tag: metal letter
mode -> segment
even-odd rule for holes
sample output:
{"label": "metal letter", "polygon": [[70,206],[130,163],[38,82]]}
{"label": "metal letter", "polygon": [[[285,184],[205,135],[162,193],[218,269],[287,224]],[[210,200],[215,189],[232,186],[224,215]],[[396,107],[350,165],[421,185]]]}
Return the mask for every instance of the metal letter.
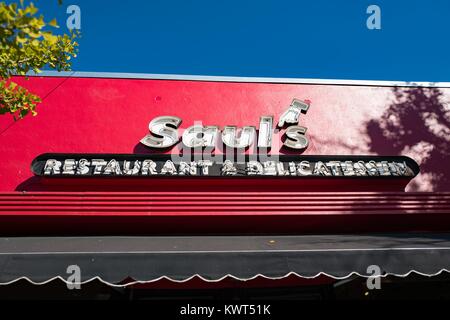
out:
{"label": "metal letter", "polygon": [[138,175],[141,167],[141,164],[139,160],[137,160],[135,161],[132,169],[130,169],[131,161],[127,161],[125,160],[123,164],[123,171],[125,175],[130,175],[134,176]]}
{"label": "metal letter", "polygon": [[209,170],[208,168],[213,165],[212,161],[208,160],[199,160],[197,163],[198,166],[202,168],[202,173],[203,175],[207,175],[209,174]]}
{"label": "metal letter", "polygon": [[396,162],[392,162],[392,165],[390,165],[391,171],[393,171],[397,173],[394,175],[405,176],[412,176],[413,174],[411,170],[406,164],[405,162],[401,163]]}
{"label": "metal letter", "polygon": [[237,130],[238,130],[236,126],[225,126],[222,135],[222,140],[225,145],[229,147],[234,148],[241,149],[246,148],[253,144],[255,133],[255,127],[251,126],[246,126],[242,128],[240,133],[240,137],[237,137]]}
{"label": "metal letter", "polygon": [[195,125],[186,129],[183,134],[182,139],[184,145],[190,148],[197,148],[206,147],[214,149],[216,143],[216,139],[218,130],[218,126],[206,126],[206,127],[199,125]]}
{"label": "metal letter", "polygon": [[74,175],[75,173],[76,163],[75,159],[66,159],[64,162],[63,170],[63,174]]}
{"label": "metal letter", "polygon": [[177,172],[174,164],[171,160],[167,160],[164,165],[162,169],[161,170],[161,174],[177,175]]}
{"label": "metal letter", "polygon": [[272,144],[273,126],[273,116],[261,116],[260,119],[258,138],[258,147],[261,148],[270,148]]}
{"label": "metal letter", "polygon": [[377,165],[375,161],[372,160],[367,163],[365,163],[366,168],[370,176],[378,176],[379,174],[377,169]]}
{"label": "metal letter", "polygon": [[78,166],[76,172],[77,175],[85,175],[89,173],[89,168],[90,162],[86,159],[80,159],[78,162]]}
{"label": "metal letter", "polygon": [[365,166],[365,165],[364,161],[359,161],[353,164],[354,168],[355,171],[357,176],[366,176],[368,175],[367,170]]}
{"label": "metal letter", "polygon": [[119,162],[114,159],[110,160],[104,169],[104,170],[103,174],[107,175],[112,174],[121,175],[122,173],[120,169]]}
{"label": "metal letter", "polygon": [[289,162],[289,169],[290,175],[296,176],[297,175],[297,171],[295,162]]}
{"label": "metal letter", "polygon": [[228,160],[225,160],[221,169],[222,176],[223,175],[235,175],[237,174],[237,170],[232,161]]}
{"label": "metal letter", "polygon": [[284,163],[282,162],[278,162],[277,165],[277,169],[278,175],[283,176],[289,175],[289,171],[284,168]]}
{"label": "metal letter", "polygon": [[286,134],[285,132],[287,138],[285,142],[284,143],[285,146],[294,149],[303,149],[307,148],[308,144],[308,140],[306,136],[305,135],[307,128],[299,126],[292,126],[288,128],[287,127]]}
{"label": "metal letter", "polygon": [[180,162],[179,167],[179,175],[197,175],[197,163],[194,161],[193,161],[189,164],[185,162]]}
{"label": "metal letter", "polygon": [[263,173],[263,166],[257,161],[250,161],[247,163],[247,167],[246,170],[248,175],[262,175]]}
{"label": "metal letter", "polygon": [[331,171],[334,176],[341,176],[340,163],[339,161],[330,161],[325,164],[330,168],[331,168]]}
{"label": "metal letter", "polygon": [[302,112],[305,113],[307,112],[309,108],[309,104],[303,101],[294,98],[289,107],[281,116],[278,123],[278,127],[282,127],[286,124],[284,123],[291,124],[298,124],[299,121],[299,117]]}
{"label": "metal letter", "polygon": [[391,175],[387,161],[382,161],[378,163],[377,164],[378,171],[381,176],[389,176]]}
{"label": "metal letter", "polygon": [[141,175],[156,175],[157,173],[156,168],[156,164],[154,161],[150,160],[145,160],[142,162]]}
{"label": "metal letter", "polygon": [[314,175],[329,176],[333,175],[332,174],[328,167],[322,162],[320,161],[315,164],[314,173]]}
{"label": "metal letter", "polygon": [[108,163],[105,160],[101,159],[94,159],[92,160],[92,164],[94,167],[94,175],[101,174],[102,170],[102,167],[106,165]]}
{"label": "metal letter", "polygon": [[46,162],[44,169],[44,175],[60,174],[60,168],[62,164],[61,162],[54,159],[48,159]]}
{"label": "metal letter", "polygon": [[179,139],[178,135],[177,130],[182,121],[180,118],[173,116],[163,116],[153,119],[149,124],[149,128],[150,134],[149,134],[139,141],[145,145],[152,148],[167,148],[177,144]]}
{"label": "metal letter", "polygon": [[353,162],[351,161],[344,161],[346,162],[341,162],[341,168],[343,172],[344,176],[355,176],[354,168],[353,166]]}
{"label": "metal letter", "polygon": [[301,161],[299,165],[298,166],[298,171],[300,175],[304,176],[311,175],[312,173],[311,166],[309,161]]}
{"label": "metal letter", "polygon": [[264,171],[264,175],[276,176],[277,175],[277,171],[276,162],[274,161],[267,161],[263,163]]}

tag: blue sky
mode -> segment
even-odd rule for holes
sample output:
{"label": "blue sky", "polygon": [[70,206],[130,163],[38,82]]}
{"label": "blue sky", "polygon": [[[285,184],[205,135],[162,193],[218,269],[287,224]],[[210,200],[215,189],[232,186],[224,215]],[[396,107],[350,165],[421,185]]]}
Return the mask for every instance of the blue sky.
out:
{"label": "blue sky", "polygon": [[[77,71],[154,73],[278,77],[325,78],[424,81],[450,81],[450,0],[383,0],[371,1],[359,0],[259,1],[211,0],[207,1],[193,0],[107,0],[63,0],[63,5],[59,6],[56,0],[38,0],[34,2],[48,18],[56,17],[64,32],[67,16],[66,9],[69,4],[77,4],[81,10],[81,28],[80,53],[72,68]],[[369,30],[366,26],[366,8],[374,3],[381,8],[381,30]]]}

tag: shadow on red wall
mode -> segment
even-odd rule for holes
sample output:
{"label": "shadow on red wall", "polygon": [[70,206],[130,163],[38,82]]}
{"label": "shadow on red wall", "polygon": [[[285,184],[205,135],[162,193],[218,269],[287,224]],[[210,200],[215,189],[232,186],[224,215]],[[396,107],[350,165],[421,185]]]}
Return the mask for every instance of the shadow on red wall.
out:
{"label": "shadow on red wall", "polygon": [[[443,94],[438,88],[393,88],[395,98],[394,102],[390,105],[380,119],[371,119],[366,126],[366,133],[370,139],[369,147],[371,151],[381,155],[392,155],[401,154],[410,155],[417,160],[421,158],[420,165],[421,175],[427,176],[427,183],[432,191],[450,191],[450,170],[449,166],[450,144],[450,109],[448,105],[442,102]],[[419,182],[415,178],[409,187],[410,192],[420,190]]]}

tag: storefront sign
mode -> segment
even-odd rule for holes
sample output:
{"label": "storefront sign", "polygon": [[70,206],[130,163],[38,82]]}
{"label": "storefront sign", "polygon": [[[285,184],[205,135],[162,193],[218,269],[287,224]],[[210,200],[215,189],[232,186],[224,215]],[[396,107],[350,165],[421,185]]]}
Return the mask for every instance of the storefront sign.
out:
{"label": "storefront sign", "polygon": [[[311,156],[273,155],[266,151],[271,148],[274,126],[274,116],[261,116],[257,140],[258,154],[250,155],[234,151],[246,149],[254,144],[257,132],[254,126],[245,126],[239,129],[235,126],[224,126],[221,135],[221,143],[225,146],[224,153],[212,154],[218,143],[219,127],[213,126],[194,125],[184,131],[181,141],[188,151],[180,155],[172,154],[147,155],[91,154],[44,154],[33,160],[32,169],[36,175],[50,177],[148,177],[167,176],[186,177],[190,176],[201,177],[266,176],[289,177],[379,177],[383,178],[402,177],[413,177],[419,173],[418,165],[412,159],[404,157],[354,156]],[[308,145],[308,139],[305,135],[307,128],[298,125],[300,115],[308,111],[309,103],[294,98],[289,108],[280,116],[277,128],[282,129],[287,125],[283,145],[289,148],[298,150],[305,149]],[[140,142],[151,148],[169,148],[179,143],[178,129],[182,120],[173,116],[162,116],[154,119],[149,123],[149,133]]]}
{"label": "storefront sign", "polygon": [[172,159],[170,155],[148,155],[86,154],[42,154],[32,162],[32,170],[36,175],[50,177],[140,177],[173,176],[182,177],[193,176],[200,177],[267,176],[290,177],[378,177],[382,178],[403,177],[412,177],[418,174],[420,168],[413,160],[407,157],[352,156],[303,156],[281,155],[271,158],[255,156],[245,156],[242,162],[228,159],[222,160],[203,160],[177,161]]}
{"label": "storefront sign", "polygon": [[[291,125],[285,129],[285,140],[282,144],[287,148],[299,150],[306,149],[308,145],[308,139],[305,134],[308,128],[298,125],[300,115],[307,112],[309,108],[309,103],[298,99],[293,99],[290,106],[281,116],[276,127],[281,130],[287,125]],[[149,134],[139,141],[146,146],[152,148],[169,148],[179,143],[178,129],[183,119],[173,116],[162,116],[154,119],[149,123]],[[181,139],[184,146],[188,148],[208,148],[212,151],[218,143],[220,131],[218,126],[213,126],[193,125],[185,130]],[[223,129],[221,135],[221,142],[227,149],[245,149],[255,144],[256,130],[255,126],[245,126],[241,128],[227,125]],[[274,127],[274,118],[271,114],[270,116],[261,116],[259,126],[257,137],[257,148],[268,149],[272,147],[272,139]]]}

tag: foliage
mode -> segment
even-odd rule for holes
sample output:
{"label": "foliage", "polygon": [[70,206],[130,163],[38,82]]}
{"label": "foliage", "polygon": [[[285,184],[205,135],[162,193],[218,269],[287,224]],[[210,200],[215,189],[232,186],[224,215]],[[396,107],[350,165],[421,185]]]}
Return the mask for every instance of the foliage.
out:
{"label": "foliage", "polygon": [[29,72],[40,73],[42,68],[46,66],[58,71],[69,71],[71,66],[71,58],[76,56],[78,43],[74,40],[80,35],[75,31],[68,34],[57,35],[48,29],[58,28],[55,18],[47,23],[42,15],[37,16],[38,9],[31,3],[25,6],[22,0],[18,3],[7,4],[0,1],[0,114],[10,113],[19,119],[30,113],[36,115],[36,105],[40,102],[40,98],[7,79],[14,75],[25,75]]}
{"label": "foliage", "polygon": [[19,118],[23,118],[26,115],[31,112],[32,116],[36,114],[35,108],[37,104],[42,100],[37,96],[29,92],[24,88],[20,86],[13,82],[9,81],[2,80],[0,83],[0,114],[11,113],[14,115],[15,120],[17,115]]}

